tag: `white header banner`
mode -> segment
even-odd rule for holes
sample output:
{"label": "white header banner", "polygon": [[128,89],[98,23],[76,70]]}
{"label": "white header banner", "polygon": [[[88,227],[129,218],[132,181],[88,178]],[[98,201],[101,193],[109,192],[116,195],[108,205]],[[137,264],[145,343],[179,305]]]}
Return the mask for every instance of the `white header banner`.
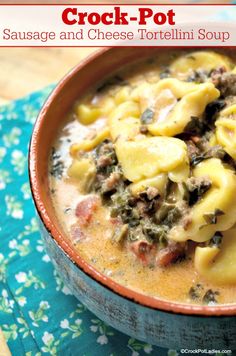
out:
{"label": "white header banner", "polygon": [[136,5],[76,5],[0,5],[0,46],[4,47],[35,46],[54,47],[112,46],[236,46],[236,5],[229,6],[225,5]]}

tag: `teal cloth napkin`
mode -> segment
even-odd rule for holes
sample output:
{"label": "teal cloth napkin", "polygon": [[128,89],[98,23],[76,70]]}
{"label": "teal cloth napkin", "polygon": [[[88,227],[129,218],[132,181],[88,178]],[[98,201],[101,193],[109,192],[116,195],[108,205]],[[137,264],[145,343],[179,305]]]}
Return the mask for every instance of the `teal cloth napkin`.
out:
{"label": "teal cloth napkin", "polygon": [[178,351],[158,348],[136,340],[120,333],[99,320],[90,312],[74,297],[55,271],[44,249],[39,233],[28,180],[27,163],[28,146],[32,130],[32,126],[42,105],[52,88],[52,86],[40,92],[35,93],[0,108],[0,324],[13,356],[65,355],[88,356],[106,355],[133,356],[143,355],[178,356]]}

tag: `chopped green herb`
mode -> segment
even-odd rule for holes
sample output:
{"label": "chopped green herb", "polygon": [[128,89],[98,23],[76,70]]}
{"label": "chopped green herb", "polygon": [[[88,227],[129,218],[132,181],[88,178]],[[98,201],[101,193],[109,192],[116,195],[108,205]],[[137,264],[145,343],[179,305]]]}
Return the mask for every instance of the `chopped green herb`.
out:
{"label": "chopped green herb", "polygon": [[204,294],[202,301],[206,304],[217,303],[217,295],[218,297],[220,293],[218,291],[214,291],[210,289]]}
{"label": "chopped green herb", "polygon": [[194,135],[198,135],[202,134],[205,127],[205,126],[204,122],[197,117],[193,116],[191,116],[190,120],[186,126],[185,125],[184,132],[186,133]]}
{"label": "chopped green herb", "polygon": [[128,226],[127,224],[123,224],[121,228],[119,227],[116,228],[112,237],[112,241],[116,243],[120,243],[123,242],[123,241],[126,237],[128,233]]}
{"label": "chopped green herb", "polygon": [[209,72],[205,70],[201,69],[197,69],[199,70],[196,70],[192,73],[191,73],[187,79],[188,82],[203,83],[206,81],[209,76]]}
{"label": "chopped green herb", "polygon": [[160,242],[164,245],[167,243],[167,229],[166,227],[162,225],[158,225],[154,223],[153,224],[150,220],[144,219],[146,220],[141,220],[142,230],[145,236],[150,239],[155,241]]}
{"label": "chopped green herb", "polygon": [[199,155],[193,155],[190,160],[190,163],[192,167],[193,167],[200,163],[204,160],[211,158],[217,158],[222,159],[225,157],[226,153],[223,148],[219,145],[217,145],[212,147],[208,150],[209,151],[204,152]]}
{"label": "chopped green herb", "polygon": [[139,222],[140,217],[138,211],[134,208],[133,204],[134,204],[133,198],[129,191],[128,190],[121,187],[116,193],[111,196],[111,200],[113,205],[111,209],[111,216],[114,217],[119,216],[121,219],[123,223],[128,224],[133,227],[139,225],[140,221]]}
{"label": "chopped green herb", "polygon": [[200,163],[207,158],[206,157],[204,154],[200,154],[202,155],[199,155],[191,157],[190,164],[193,168],[194,167]]}
{"label": "chopped green herb", "polygon": [[212,246],[220,247],[220,246],[222,242],[223,234],[220,232],[215,232],[214,236],[213,236],[209,242],[209,245]]}
{"label": "chopped green herb", "polygon": [[206,106],[205,113],[205,120],[210,126],[214,124],[217,115],[226,105],[225,101],[221,99],[219,99],[210,103]]}
{"label": "chopped green herb", "polygon": [[164,79],[170,77],[170,70],[167,68],[165,69],[161,72],[160,71],[159,77],[160,75],[160,79]]}
{"label": "chopped green herb", "polygon": [[134,242],[132,241],[142,240],[146,240],[149,244],[149,242],[145,237],[142,231],[142,229],[140,225],[131,229],[129,229],[128,234],[128,240]]}
{"label": "chopped green herb", "polygon": [[196,285],[191,287],[188,293],[190,298],[193,300],[199,300],[201,297],[202,292],[203,288],[201,284],[196,284]]}
{"label": "chopped green herb", "polygon": [[163,222],[163,224],[168,226],[170,228],[176,223],[179,221],[182,216],[182,214],[180,209],[176,207],[175,207],[169,211],[167,216]]}
{"label": "chopped green herb", "polygon": [[52,148],[51,159],[52,164],[51,167],[50,174],[54,177],[60,179],[62,176],[64,169],[64,164],[59,153],[56,151],[54,147]]}
{"label": "chopped green herb", "polygon": [[189,191],[189,206],[191,206],[197,203],[198,200],[201,199],[204,194],[209,190],[211,186],[211,182],[206,180],[203,180],[198,183],[190,185],[187,182],[187,187]]}
{"label": "chopped green herb", "polygon": [[214,209],[216,210],[212,213],[205,213],[203,216],[203,217],[207,224],[216,224],[217,222],[217,218],[220,216],[224,215],[224,212],[223,211],[219,209]]}
{"label": "chopped green herb", "polygon": [[161,223],[163,221],[167,218],[168,214],[171,210],[175,208],[175,204],[173,203],[164,202],[161,206],[157,211],[155,215],[155,220],[157,223]]}
{"label": "chopped green herb", "polygon": [[148,108],[142,113],[141,118],[141,123],[145,125],[150,124],[153,122],[154,112],[152,109]]}

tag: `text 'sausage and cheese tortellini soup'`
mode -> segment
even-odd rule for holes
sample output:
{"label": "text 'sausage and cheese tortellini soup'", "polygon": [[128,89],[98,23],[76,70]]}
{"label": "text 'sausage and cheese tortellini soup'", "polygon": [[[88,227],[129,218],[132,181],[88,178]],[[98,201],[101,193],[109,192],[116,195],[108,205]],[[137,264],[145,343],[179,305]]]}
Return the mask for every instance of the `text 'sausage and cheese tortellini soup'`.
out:
{"label": "text 'sausage and cheese tortellini soup'", "polygon": [[236,73],[235,60],[227,54],[204,50],[163,54],[125,68],[94,88],[75,104],[53,145],[50,161],[50,191],[58,220],[80,255],[98,270],[117,282],[143,294],[171,301],[211,305],[236,302],[236,176],[235,172],[236,148]]}

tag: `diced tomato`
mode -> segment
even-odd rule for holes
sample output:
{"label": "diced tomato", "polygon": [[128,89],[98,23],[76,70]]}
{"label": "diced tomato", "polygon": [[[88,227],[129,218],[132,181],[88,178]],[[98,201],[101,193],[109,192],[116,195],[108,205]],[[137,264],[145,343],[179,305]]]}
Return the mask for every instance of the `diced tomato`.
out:
{"label": "diced tomato", "polygon": [[130,244],[130,248],[131,250],[141,262],[145,265],[152,263],[152,261],[156,253],[156,247],[152,244],[151,244],[146,241],[142,240],[138,240]]}
{"label": "diced tomato", "polygon": [[84,226],[88,224],[90,222],[93,215],[93,214],[98,207],[99,205],[99,198],[96,196],[89,196],[87,197],[78,203],[75,212],[75,214],[79,219],[78,223],[79,221],[80,226]]}
{"label": "diced tomato", "polygon": [[158,251],[156,262],[158,266],[163,267],[165,267],[171,264],[184,257],[185,253],[185,249],[184,249],[183,245],[179,244],[176,243],[176,244],[173,243],[172,245],[168,246],[165,248]]}

